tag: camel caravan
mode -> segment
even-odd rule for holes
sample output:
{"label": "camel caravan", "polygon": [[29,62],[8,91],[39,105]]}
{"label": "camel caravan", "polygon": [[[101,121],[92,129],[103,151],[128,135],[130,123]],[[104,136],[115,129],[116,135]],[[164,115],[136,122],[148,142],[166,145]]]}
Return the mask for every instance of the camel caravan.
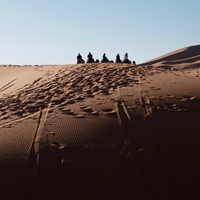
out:
{"label": "camel caravan", "polygon": [[[121,55],[117,54],[115,63],[125,63],[131,64],[131,62],[128,58],[128,53],[126,53],[124,57],[124,58],[123,62],[120,58],[120,56]],[[99,63],[100,61],[98,59],[94,60],[93,56],[90,51],[87,57],[88,57],[86,64],[87,63]],[[82,57],[80,53],[79,53],[77,57],[77,64],[85,63],[85,62]],[[103,55],[102,61],[101,59],[101,63],[105,63],[109,62],[114,63],[112,60],[110,62],[109,60],[106,56],[105,52]],[[134,60],[132,63],[135,64],[136,64]]]}

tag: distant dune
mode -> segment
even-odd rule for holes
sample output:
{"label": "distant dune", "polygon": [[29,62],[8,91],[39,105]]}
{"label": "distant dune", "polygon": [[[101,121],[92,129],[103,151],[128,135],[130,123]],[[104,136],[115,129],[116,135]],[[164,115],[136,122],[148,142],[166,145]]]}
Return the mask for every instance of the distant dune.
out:
{"label": "distant dune", "polygon": [[194,46],[186,47],[169,53],[154,59],[147,62],[140,64],[143,65],[153,65],[156,67],[161,67],[167,69],[175,68],[176,69],[188,69],[200,67],[200,45],[196,45]]}

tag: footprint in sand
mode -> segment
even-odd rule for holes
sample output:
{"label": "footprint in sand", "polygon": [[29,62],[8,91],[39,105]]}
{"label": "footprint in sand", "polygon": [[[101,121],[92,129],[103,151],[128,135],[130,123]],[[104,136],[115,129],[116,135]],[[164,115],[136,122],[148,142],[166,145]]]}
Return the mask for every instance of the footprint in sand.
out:
{"label": "footprint in sand", "polygon": [[69,99],[60,104],[61,106],[69,104],[74,104],[76,102],[72,99]]}
{"label": "footprint in sand", "polygon": [[81,108],[84,112],[91,113],[93,112],[93,109],[90,107],[83,107]]}
{"label": "footprint in sand", "polygon": [[186,102],[190,100],[187,98],[183,98],[179,101],[184,102]]}
{"label": "footprint in sand", "polygon": [[12,113],[13,115],[22,116],[25,112],[26,114],[26,112],[22,110],[18,110]]}
{"label": "footprint in sand", "polygon": [[99,115],[98,111],[93,111],[91,114],[95,116],[98,116]]}
{"label": "footprint in sand", "polygon": [[99,115],[98,111],[94,111],[91,107],[85,106],[80,106],[80,109],[85,112],[93,115],[98,116]]}
{"label": "footprint in sand", "polygon": [[1,107],[0,110],[3,111],[7,110],[9,107],[7,106],[3,106],[5,107]]}
{"label": "footprint in sand", "polygon": [[27,111],[32,113],[33,112],[39,111],[40,107],[39,105],[29,105],[31,106],[27,106],[26,105],[25,110],[27,110]]}
{"label": "footprint in sand", "polygon": [[72,110],[68,108],[65,108],[60,110],[65,114],[72,115],[77,115],[73,112],[75,111],[72,111]]}
{"label": "footprint in sand", "polygon": [[2,115],[0,118],[1,120],[5,120],[10,118],[10,114],[4,114],[6,115]]}
{"label": "footprint in sand", "polygon": [[34,104],[41,106],[45,106],[46,102],[45,100],[39,100]]}
{"label": "footprint in sand", "polygon": [[103,110],[104,114],[105,114],[109,116],[117,116],[117,114],[116,110],[110,109],[105,109]]}
{"label": "footprint in sand", "polygon": [[82,95],[77,95],[74,97],[74,101],[75,100],[81,101],[85,99]]}
{"label": "footprint in sand", "polygon": [[86,117],[83,115],[76,115],[72,117],[75,118],[84,119]]}
{"label": "footprint in sand", "polygon": [[196,100],[197,98],[193,96],[193,97],[190,98],[190,100]]}
{"label": "footprint in sand", "polygon": [[53,97],[51,101],[52,103],[57,104],[63,103],[66,99],[67,98],[63,96],[61,97]]}
{"label": "footprint in sand", "polygon": [[97,91],[92,93],[93,96],[95,96],[101,93],[101,90],[99,90]]}
{"label": "footprint in sand", "polygon": [[173,104],[172,107],[173,110],[177,111],[178,109],[178,105],[177,104]]}
{"label": "footprint in sand", "polygon": [[6,115],[8,113],[5,111],[1,112],[0,110],[0,116]]}
{"label": "footprint in sand", "polygon": [[34,101],[29,99],[24,99],[26,100],[22,101],[22,104],[30,104],[34,103]]}

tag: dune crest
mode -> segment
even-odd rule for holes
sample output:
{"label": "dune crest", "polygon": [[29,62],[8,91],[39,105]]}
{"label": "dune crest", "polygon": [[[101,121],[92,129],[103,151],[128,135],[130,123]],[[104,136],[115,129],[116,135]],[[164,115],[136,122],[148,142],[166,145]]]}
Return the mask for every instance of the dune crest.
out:
{"label": "dune crest", "polygon": [[181,70],[184,69],[190,69],[200,67],[200,45],[194,45],[196,46],[191,46],[180,49],[177,50],[164,55],[141,64],[142,65],[153,65],[156,67],[161,67],[166,69],[170,69],[172,68]]}

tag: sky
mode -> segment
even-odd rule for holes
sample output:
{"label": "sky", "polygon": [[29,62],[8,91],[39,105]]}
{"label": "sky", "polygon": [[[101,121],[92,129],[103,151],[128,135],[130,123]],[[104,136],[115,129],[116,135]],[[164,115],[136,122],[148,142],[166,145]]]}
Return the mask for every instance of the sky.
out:
{"label": "sky", "polygon": [[93,55],[94,59],[101,59],[104,52],[109,60],[114,60],[119,52],[122,60],[125,53],[128,52],[130,60],[140,63],[145,62],[172,51],[185,47],[200,44],[200,0],[166,0],[164,1],[158,0],[58,0],[0,0],[0,64],[32,65],[51,64],[75,64],[78,53],[81,53],[84,60],[87,60],[87,56],[90,51]]}

